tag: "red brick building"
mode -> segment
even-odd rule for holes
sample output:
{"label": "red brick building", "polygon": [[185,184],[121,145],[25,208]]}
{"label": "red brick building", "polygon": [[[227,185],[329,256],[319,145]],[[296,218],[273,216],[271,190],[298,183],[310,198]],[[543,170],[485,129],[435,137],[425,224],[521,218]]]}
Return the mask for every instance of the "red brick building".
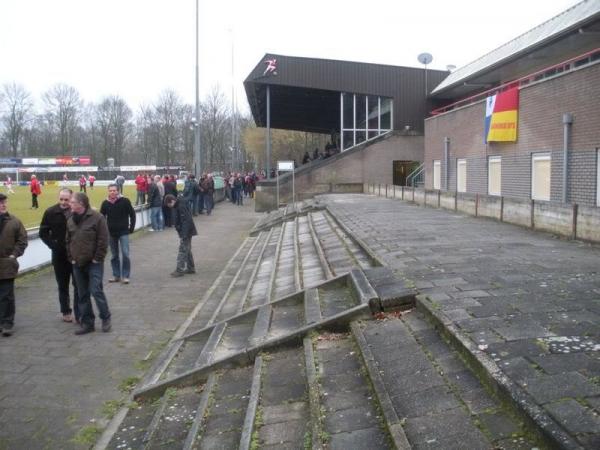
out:
{"label": "red brick building", "polygon": [[[436,102],[445,102],[447,106],[434,110],[425,122],[425,188],[547,201],[568,202],[591,206],[600,204],[600,0],[586,0],[451,74],[429,96]],[[519,97],[516,142],[487,142],[484,127],[487,102],[493,95],[517,87]],[[565,158],[568,170],[563,170]]]}

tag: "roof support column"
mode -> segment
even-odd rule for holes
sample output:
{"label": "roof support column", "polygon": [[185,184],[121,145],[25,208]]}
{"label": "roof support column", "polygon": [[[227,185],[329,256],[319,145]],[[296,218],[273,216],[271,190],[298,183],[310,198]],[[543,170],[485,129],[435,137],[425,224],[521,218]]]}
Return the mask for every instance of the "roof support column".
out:
{"label": "roof support column", "polygon": [[562,182],[562,192],[561,198],[563,203],[567,203],[568,193],[568,159],[569,147],[571,131],[571,126],[573,122],[573,115],[570,113],[564,113],[563,116],[563,159]]}
{"label": "roof support column", "polygon": [[266,111],[267,115],[266,144],[266,178],[268,179],[270,178],[271,162],[271,128],[270,105],[270,87],[267,83],[266,90]]}

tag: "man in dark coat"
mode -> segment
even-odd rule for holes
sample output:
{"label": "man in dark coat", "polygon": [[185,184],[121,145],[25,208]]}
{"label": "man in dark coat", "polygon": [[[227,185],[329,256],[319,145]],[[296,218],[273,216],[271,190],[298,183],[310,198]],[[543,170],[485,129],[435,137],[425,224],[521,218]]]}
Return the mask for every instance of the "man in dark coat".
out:
{"label": "man in dark coat", "polygon": [[186,202],[171,195],[165,195],[165,203],[169,208],[173,210],[174,225],[178,233],[180,240],[176,270],[170,275],[173,277],[180,277],[186,274],[195,274],[195,266],[191,246],[191,241],[193,236],[197,235],[197,231],[193,219],[192,215],[186,203]]}
{"label": "man in dark coat", "polygon": [[[67,221],[71,215],[70,202],[72,194],[71,189],[64,188],[59,191],[59,200],[57,204],[50,207],[45,211],[39,229],[39,235],[42,240],[52,251],[52,263],[58,287],[58,293],[61,313],[64,322],[73,322],[72,313],[74,309],[75,319],[78,323],[80,319],[78,308],[78,294],[74,279],[72,265],[67,255],[66,243],[65,239],[66,235]],[[74,288],[73,305],[73,310],[70,306],[70,301],[69,286],[71,280]]]}
{"label": "man in dark coat", "polygon": [[14,280],[18,273],[19,264],[17,258],[23,254],[28,244],[26,231],[23,225],[19,219],[9,214],[7,207],[7,196],[0,193],[0,326],[3,336],[7,337],[12,335],[13,331],[15,311]]}
{"label": "man in dark coat", "polygon": [[92,209],[86,194],[81,192],[75,192],[71,199],[71,206],[72,214],[67,223],[66,245],[69,259],[72,263],[79,296],[79,310],[81,314],[81,328],[75,332],[77,336],[95,331],[95,317],[91,302],[91,296],[93,296],[102,322],[102,331],[107,332],[111,330],[111,315],[106,297],[103,290],[103,267],[108,245],[108,230],[104,216]]}
{"label": "man in dark coat", "polygon": [[[163,180],[164,190],[164,195],[172,195],[176,198],[178,194],[177,187],[177,183],[174,177],[170,175],[165,175]],[[172,227],[173,223],[171,211],[167,206],[167,205],[163,203],[162,209],[164,220],[164,226],[168,227]]]}
{"label": "man in dark coat", "polygon": [[[129,199],[119,194],[118,186],[115,184],[108,185],[108,198],[104,200],[101,206],[100,213],[106,217],[110,237],[109,242],[112,256],[111,263],[113,277],[108,280],[110,282],[121,282],[124,284],[129,284],[131,266],[129,254],[129,234],[135,230],[136,218],[136,213]],[[120,256],[122,256],[122,268],[121,263]]]}

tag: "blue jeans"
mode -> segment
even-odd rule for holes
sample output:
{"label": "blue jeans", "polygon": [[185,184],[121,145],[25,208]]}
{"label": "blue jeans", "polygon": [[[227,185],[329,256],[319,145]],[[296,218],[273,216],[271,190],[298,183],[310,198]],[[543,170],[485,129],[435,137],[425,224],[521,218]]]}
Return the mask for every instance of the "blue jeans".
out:
{"label": "blue jeans", "polygon": [[214,206],[214,201],[213,194],[207,193],[204,196],[205,203],[205,207],[207,212],[207,215],[210,215],[212,210]]}
{"label": "blue jeans", "polygon": [[196,211],[194,211],[198,214],[202,214],[204,208],[204,204],[205,194],[202,192],[198,194],[196,202]]}
{"label": "blue jeans", "polygon": [[[129,235],[126,234],[118,237],[110,236],[109,241],[112,256],[111,261],[112,273],[115,278],[130,278],[130,272],[129,243]],[[122,254],[122,266],[121,268],[120,253]]]}
{"label": "blue jeans", "polygon": [[100,318],[104,321],[110,319],[111,315],[109,309],[106,297],[103,290],[103,276],[104,262],[95,263],[91,262],[83,266],[74,265],[73,269],[79,296],[79,311],[81,315],[81,322],[83,327],[94,327],[95,317],[91,301],[91,296],[93,296],[98,309]]}
{"label": "blue jeans", "polygon": [[153,230],[158,231],[164,229],[164,225],[162,213],[162,207],[158,206],[160,207],[152,207],[150,212],[151,226]]}

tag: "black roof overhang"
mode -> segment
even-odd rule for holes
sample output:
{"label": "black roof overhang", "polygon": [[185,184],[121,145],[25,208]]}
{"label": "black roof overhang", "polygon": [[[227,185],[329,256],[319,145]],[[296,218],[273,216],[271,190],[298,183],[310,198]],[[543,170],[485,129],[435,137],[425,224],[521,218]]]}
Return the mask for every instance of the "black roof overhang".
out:
{"label": "black roof overhang", "polygon": [[[338,130],[340,123],[340,93],[335,91],[274,84],[270,84],[270,110],[271,128],[320,133],[329,133],[333,130]],[[253,81],[247,81],[244,83],[252,114],[258,127],[267,127],[267,96],[266,91],[267,84]]]}

